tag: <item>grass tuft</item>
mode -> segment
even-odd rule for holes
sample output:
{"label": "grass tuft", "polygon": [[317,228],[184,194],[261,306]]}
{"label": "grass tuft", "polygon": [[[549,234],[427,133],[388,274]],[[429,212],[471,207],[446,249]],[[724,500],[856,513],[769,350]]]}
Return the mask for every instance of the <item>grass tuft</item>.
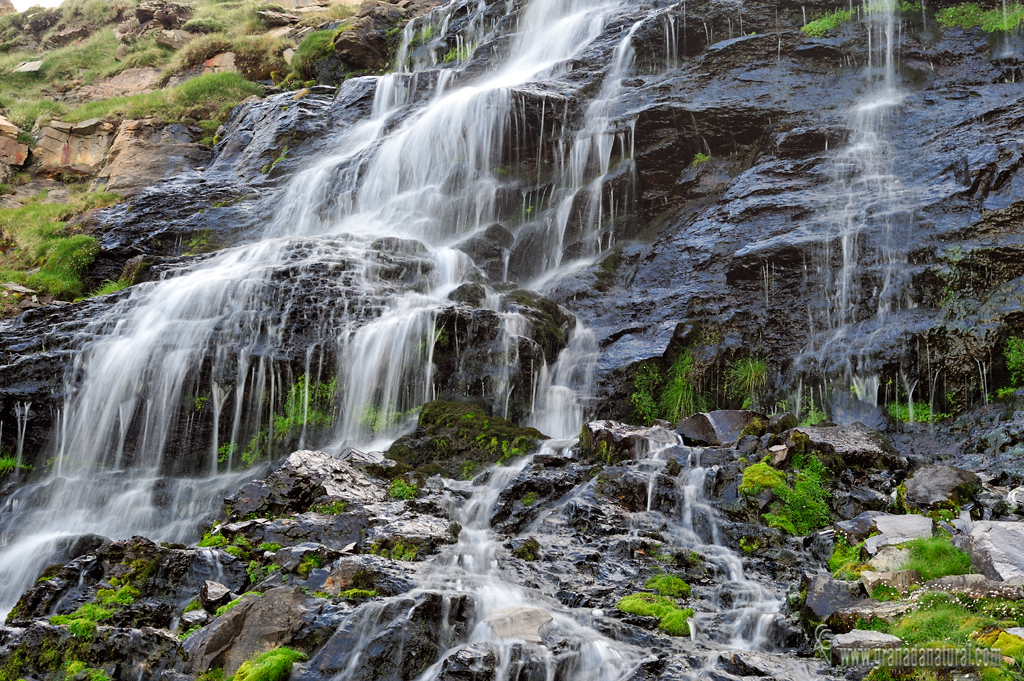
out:
{"label": "grass tuft", "polygon": [[916,570],[923,581],[937,579],[945,576],[967,574],[971,572],[971,559],[968,554],[952,545],[949,540],[943,537],[932,537],[913,540],[904,545],[911,553],[909,561],[902,569],[907,570]]}

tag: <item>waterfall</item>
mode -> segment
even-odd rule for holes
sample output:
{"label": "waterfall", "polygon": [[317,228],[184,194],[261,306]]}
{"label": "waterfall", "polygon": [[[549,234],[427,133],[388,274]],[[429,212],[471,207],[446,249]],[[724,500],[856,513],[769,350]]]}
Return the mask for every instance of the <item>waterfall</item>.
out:
{"label": "waterfall", "polygon": [[868,94],[850,110],[850,142],[827,161],[830,180],[822,196],[822,209],[815,222],[820,247],[811,255],[821,293],[819,301],[810,310],[809,344],[798,361],[801,372],[834,381],[841,390],[853,385],[856,395],[871,402],[878,389],[865,391],[864,385],[878,383],[872,355],[873,345],[879,337],[892,333],[892,322],[900,311],[912,306],[907,247],[914,220],[915,197],[901,182],[897,167],[898,156],[886,136],[886,128],[891,124],[903,98],[896,79],[896,3],[888,0],[864,15],[868,39],[866,76],[870,84]]}
{"label": "waterfall", "polygon": [[[503,219],[499,206],[505,141],[514,133],[520,87],[558,78],[628,4],[623,0],[535,0],[518,9],[520,19],[501,63],[474,78],[452,75],[493,32],[509,29],[483,21],[485,3],[457,0],[410,23],[404,31],[397,72],[371,80],[376,88],[372,113],[332,135],[330,155],[315,159],[282,189],[261,238],[219,252],[139,286],[87,327],[66,378],[66,396],[48,478],[15,492],[0,511],[0,614],[6,613],[39,572],[59,555],[64,539],[85,532],[120,538],[140,533],[159,541],[190,541],[226,491],[261,471],[246,466],[270,454],[288,422],[301,423],[300,441],[309,444],[308,423],[326,424],[328,452],[350,445],[382,448],[414,424],[416,409],[431,398],[438,311],[450,306],[448,294],[477,275],[470,259],[451,245]],[[560,146],[567,122],[564,112],[552,112],[539,143],[557,155],[561,174],[550,197],[518,229],[540,233],[535,267],[519,279],[542,282],[560,267],[567,238],[583,245],[580,256],[594,256],[613,242],[616,217],[626,197],[605,202],[604,181],[621,166],[631,173],[631,129],[614,121],[613,106],[633,61],[632,26],[616,44],[600,89],[568,147]],[[555,438],[574,435],[581,425],[597,352],[593,335],[578,324],[563,358],[547,357],[531,418]],[[432,36],[447,30],[457,7],[479,13],[462,34],[451,68],[441,69]],[[311,407],[313,381],[337,391],[336,410],[326,414]],[[183,461],[182,432],[205,438],[201,461]],[[306,346],[305,373],[277,356],[298,342]],[[522,324],[502,323],[505,344],[511,348]],[[396,266],[412,272],[410,281],[391,281],[387,273]],[[341,87],[339,99],[368,81],[357,78]],[[497,397],[508,401],[508,380]],[[315,284],[313,296],[296,283]],[[427,45],[412,45],[418,35]]]}

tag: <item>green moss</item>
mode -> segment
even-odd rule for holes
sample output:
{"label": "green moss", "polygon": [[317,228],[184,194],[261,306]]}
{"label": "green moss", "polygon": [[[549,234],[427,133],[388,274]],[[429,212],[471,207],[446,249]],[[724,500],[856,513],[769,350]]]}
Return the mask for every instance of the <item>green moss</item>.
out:
{"label": "green moss", "polygon": [[910,550],[911,555],[909,560],[903,569],[908,570],[917,570],[922,580],[926,581],[952,575],[967,574],[971,572],[971,559],[968,554],[952,545],[950,541],[943,537],[926,538],[916,539],[903,546]]}
{"label": "green moss", "polygon": [[808,23],[800,29],[809,37],[822,37],[829,31],[833,30],[843,23],[851,21],[852,16],[851,12],[844,10],[838,10],[834,13],[825,15],[815,20]]}
{"label": "green moss", "polygon": [[245,597],[252,596],[259,597],[263,594],[259,592],[251,591],[240,597],[231,601],[227,604],[218,608],[215,613],[215,617],[220,617],[228,612],[240,603]]}
{"label": "green moss", "polygon": [[680,610],[671,598],[658,595],[643,593],[637,593],[621,598],[617,604],[617,608],[623,612],[643,616],[661,618],[673,612]]}
{"label": "green moss", "polygon": [[65,625],[71,633],[78,637],[91,638],[95,631],[97,623],[111,616],[115,608],[104,608],[97,604],[90,603],[81,605],[74,613],[67,615],[57,615],[49,618],[50,623],[54,625]]}
{"label": "green moss", "polygon": [[744,471],[738,490],[741,494],[751,496],[755,495],[766,489],[774,491],[786,486],[786,479],[783,473],[775,469],[766,463],[762,462],[747,467]]}
{"label": "green moss", "polygon": [[213,535],[208,532],[203,535],[202,540],[198,543],[198,547],[208,548],[209,547],[221,547],[226,545],[229,543],[227,537],[219,534],[217,535]]}
{"label": "green moss", "polygon": [[244,549],[240,547],[236,546],[225,546],[224,551],[230,555],[234,556],[241,559],[245,559],[248,558],[248,552]]}
{"label": "green moss", "polygon": [[304,557],[296,571],[301,578],[306,579],[312,570],[319,568],[323,565],[323,557],[317,553],[306,554]]}
{"label": "green moss", "polygon": [[388,544],[383,542],[374,546],[371,550],[372,554],[395,560],[409,561],[413,561],[418,554],[419,548],[412,545],[406,545],[399,540],[388,548]]}
{"label": "green moss", "polygon": [[689,608],[680,610],[676,610],[665,615],[661,620],[659,624],[660,629],[673,636],[690,636],[689,620],[694,617],[694,611]]}
{"label": "green moss", "polygon": [[698,152],[699,153],[694,154],[692,164],[695,168],[700,164],[710,160],[711,156],[710,155]]}
{"label": "green moss", "polygon": [[364,600],[378,597],[379,595],[376,591],[361,589],[350,589],[341,593],[340,597],[347,600]]}
{"label": "green moss", "polygon": [[990,32],[1015,30],[1024,19],[1024,6],[1017,4],[1007,5],[1005,9],[999,7],[989,10],[984,10],[975,3],[964,3],[959,5],[942,8],[936,14],[936,21],[942,26],[948,28],[956,26],[966,30],[977,27],[981,27],[983,31]]}
{"label": "green moss", "polygon": [[[347,506],[347,502],[340,500],[335,500],[333,501],[313,506],[310,510],[316,513],[328,515],[339,515],[345,512]],[[281,547],[278,544],[278,549]]]}
{"label": "green moss", "polygon": [[479,466],[505,462],[531,453],[546,436],[532,428],[521,428],[506,419],[488,416],[480,405],[460,402],[434,401],[428,403],[420,410],[418,424],[414,433],[400,438],[390,447],[386,455],[390,459],[429,475],[440,474],[453,478],[469,475]]}
{"label": "green moss", "polygon": [[664,574],[652,577],[645,582],[645,588],[654,590],[660,595],[675,598],[688,598],[690,594],[690,586],[683,580],[676,576]]}
{"label": "green moss", "polygon": [[199,625],[194,625],[188,629],[178,633],[178,638],[182,641],[186,640],[193,634],[203,628]]}
{"label": "green moss", "polygon": [[262,542],[257,548],[262,551],[266,551],[275,553],[282,548],[282,544],[267,542]]}
{"label": "green moss", "polygon": [[521,502],[525,506],[531,506],[537,501],[538,495],[534,492],[530,492],[522,497]]}
{"label": "green moss", "polygon": [[512,551],[513,555],[517,558],[527,561],[534,561],[539,557],[541,548],[539,541],[535,537],[530,537],[517,548]]}
{"label": "green moss", "polygon": [[1004,353],[1006,360],[1007,369],[1011,375],[1011,380],[1014,387],[1024,386],[1024,338],[1014,336],[1007,339]]}
{"label": "green moss", "polygon": [[251,660],[242,663],[232,681],[285,681],[289,676],[294,663],[304,661],[308,659],[306,655],[287,647],[281,647],[258,655]]}
{"label": "green moss", "polygon": [[198,598],[193,598],[187,605],[182,613],[187,613],[200,610],[202,606]]}
{"label": "green moss", "polygon": [[882,584],[879,585],[871,592],[870,597],[883,602],[896,601],[901,599],[901,595],[899,591],[891,586]]}

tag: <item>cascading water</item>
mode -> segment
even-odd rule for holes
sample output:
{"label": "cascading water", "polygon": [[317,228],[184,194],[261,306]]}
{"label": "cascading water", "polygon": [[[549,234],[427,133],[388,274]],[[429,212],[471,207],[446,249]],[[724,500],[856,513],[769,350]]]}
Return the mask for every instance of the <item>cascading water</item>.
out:
{"label": "cascading water", "polygon": [[820,250],[814,255],[812,277],[818,277],[822,296],[809,310],[810,335],[807,348],[798,361],[799,370],[814,383],[834,383],[845,391],[852,385],[859,399],[877,405],[877,394],[868,394],[867,388],[878,385],[872,353],[875,340],[888,333],[898,312],[913,306],[907,262],[907,244],[914,217],[914,198],[902,183],[896,169],[896,153],[886,137],[886,130],[902,99],[896,76],[896,31],[895,4],[889,1],[873,5],[865,17],[868,34],[866,74],[871,84],[868,95],[851,109],[850,143],[829,160],[830,182],[823,197],[824,207],[819,216]]}
{"label": "cascading water", "polygon": [[[500,220],[502,152],[517,111],[516,89],[564,74],[569,59],[592,43],[626,5],[620,0],[544,0],[523,6],[507,57],[495,70],[464,82],[423,70],[438,60],[418,55],[413,39],[447,29],[452,13],[445,7],[409,25],[397,73],[377,79],[373,113],[335,135],[334,154],[298,174],[280,197],[278,210],[260,241],[226,250],[139,287],[88,328],[67,379],[67,398],[53,450],[51,476],[8,497],[0,514],[0,613],[6,612],[69,536],[90,532],[119,538],[141,533],[155,540],[187,541],[225,492],[258,470],[216,475],[267,456],[287,423],[302,423],[297,442],[309,442],[308,426],[330,421],[330,448],[382,446],[409,427],[417,408],[432,397],[432,358],[437,337],[436,316],[450,292],[474,274],[469,258],[449,246]],[[612,64],[571,145],[562,149],[558,181],[544,204],[519,227],[542,235],[532,276],[543,277],[559,266],[570,220],[582,255],[595,255],[614,239],[615,200],[606,203],[604,187],[616,149],[629,166],[630,131],[616,129],[609,112],[633,59],[628,29],[612,54]],[[540,375],[532,420],[553,437],[572,436],[580,426],[597,350],[592,334],[577,325],[563,360],[534,370]],[[181,462],[177,434],[205,408],[214,416],[201,461]],[[464,61],[492,26],[480,18],[470,23],[452,60]],[[284,345],[301,342],[309,347],[302,376],[273,357]],[[316,412],[316,385],[334,380],[338,398],[334,413]],[[319,287],[315,303],[289,282],[314,279]],[[551,111],[551,128],[539,136],[566,132],[564,112]],[[502,327],[510,337],[522,328],[509,316]],[[486,4],[458,1],[454,5],[483,13]],[[498,381],[497,401],[508,400],[508,382]],[[394,269],[413,272],[409,281],[394,281]],[[211,477],[199,479],[166,477],[197,472]],[[424,93],[420,86],[436,75],[436,83]]]}

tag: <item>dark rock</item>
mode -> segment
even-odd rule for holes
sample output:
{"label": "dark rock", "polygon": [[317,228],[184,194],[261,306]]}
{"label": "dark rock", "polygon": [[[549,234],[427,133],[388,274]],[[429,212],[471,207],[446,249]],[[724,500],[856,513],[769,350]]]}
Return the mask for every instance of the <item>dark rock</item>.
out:
{"label": "dark rock", "polygon": [[949,466],[932,465],[923,467],[913,472],[905,482],[906,490],[905,501],[912,507],[924,510],[932,510],[938,508],[949,508],[951,504],[959,506],[975,501],[982,490],[981,480],[976,473]]}
{"label": "dark rock", "polygon": [[876,530],[875,520],[877,517],[891,515],[880,511],[873,511],[869,510],[861,513],[851,519],[838,522],[834,524],[836,535],[844,538],[848,545],[855,545],[866,539],[870,533]]}
{"label": "dark rock", "polygon": [[448,402],[439,400],[425,404],[420,412],[417,429],[412,434],[399,438],[389,449],[385,456],[405,465],[430,474],[442,473],[451,478],[464,478],[483,467],[502,459],[531,453],[546,436],[532,428],[520,428],[510,421],[497,417],[489,417],[481,406],[471,403]]}
{"label": "dark rock", "polygon": [[581,456],[585,458],[591,457],[596,458],[608,464],[613,464],[642,457],[651,442],[660,442],[666,444],[676,444],[675,439],[671,432],[660,427],[642,428],[611,421],[595,421],[585,424],[582,430],[579,444]]}
{"label": "dark rock", "polygon": [[230,589],[224,585],[214,581],[206,580],[200,590],[199,597],[202,607],[208,611],[212,612],[222,605],[225,605],[230,599]]}
{"label": "dark rock", "polygon": [[899,468],[901,464],[898,454],[891,444],[880,434],[859,423],[855,425],[823,427],[800,427],[790,432],[789,439],[794,439],[792,433],[798,433],[807,438],[807,448],[820,456],[833,459],[837,463],[847,467],[892,469]]}
{"label": "dark rock", "polygon": [[247,483],[236,493],[225,500],[228,518],[236,520],[251,515],[262,517],[287,513],[301,513],[318,501],[326,498],[349,502],[370,503],[383,500],[387,497],[380,485],[363,473],[324,452],[300,451],[292,453],[282,465],[265,479]]}
{"label": "dark rock", "polygon": [[383,596],[395,596],[405,593],[414,588],[415,583],[410,572],[415,564],[399,561],[395,561],[375,555],[361,555],[348,558],[343,558],[335,564],[333,570],[324,585],[324,590],[334,596],[352,589],[374,591]]}
{"label": "dark rock", "polygon": [[892,623],[914,608],[913,604],[907,601],[882,602],[871,598],[867,598],[853,603],[834,612],[825,619],[825,624],[837,633],[852,632],[860,621],[868,622],[875,618]]}
{"label": "dark rock", "polygon": [[846,607],[863,598],[863,587],[860,581],[848,582],[836,580],[827,575],[815,575],[805,580],[803,586],[807,593],[805,607],[817,620],[825,620],[833,613]]}
{"label": "dark rock", "polygon": [[239,603],[211,624],[188,638],[184,645],[192,672],[201,673],[213,668],[223,668],[226,674],[234,674],[242,663],[257,654],[274,647],[290,645],[304,624],[314,619],[324,602],[302,593],[298,587],[282,587],[268,590],[263,596],[245,595]]}
{"label": "dark rock", "polygon": [[762,414],[751,411],[731,411],[722,410],[706,413],[699,413],[682,420],[674,431],[682,436],[686,444],[701,446],[725,446],[732,445],[743,433],[744,429],[756,419],[767,425],[768,418]]}
{"label": "dark rock", "polygon": [[498,652],[494,644],[487,642],[481,642],[464,646],[446,658],[442,664],[440,672],[437,677],[441,681],[493,681],[498,661]]}

